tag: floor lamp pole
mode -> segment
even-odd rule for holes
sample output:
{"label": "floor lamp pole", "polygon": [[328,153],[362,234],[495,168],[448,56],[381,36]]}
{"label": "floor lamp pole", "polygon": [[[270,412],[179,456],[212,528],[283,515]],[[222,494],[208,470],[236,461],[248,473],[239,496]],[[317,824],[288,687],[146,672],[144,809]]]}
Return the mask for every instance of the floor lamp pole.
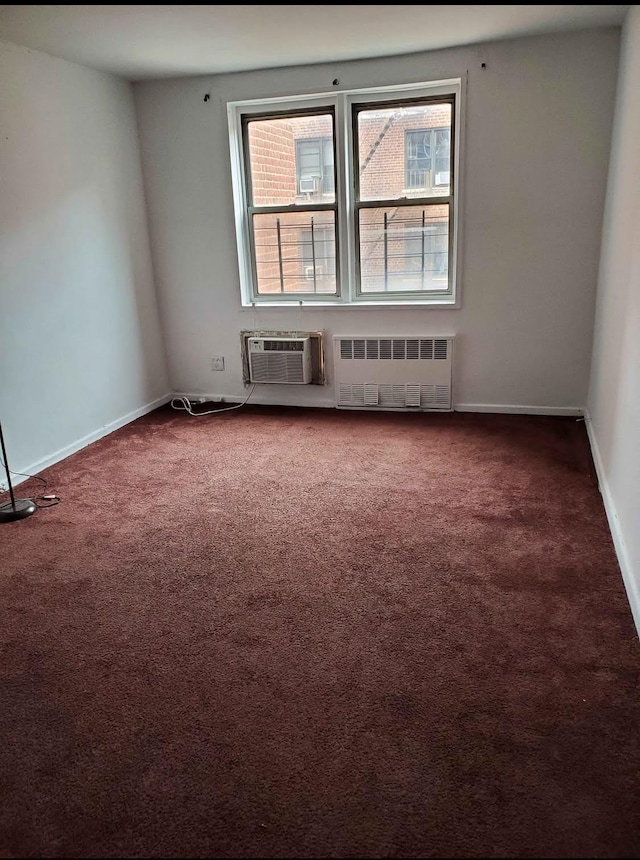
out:
{"label": "floor lamp pole", "polygon": [[10,502],[0,505],[0,523],[9,522],[28,517],[34,513],[37,508],[34,502],[30,499],[15,499],[6,451],[1,421],[0,423],[0,444],[2,452],[2,458],[6,473],[10,497]]}

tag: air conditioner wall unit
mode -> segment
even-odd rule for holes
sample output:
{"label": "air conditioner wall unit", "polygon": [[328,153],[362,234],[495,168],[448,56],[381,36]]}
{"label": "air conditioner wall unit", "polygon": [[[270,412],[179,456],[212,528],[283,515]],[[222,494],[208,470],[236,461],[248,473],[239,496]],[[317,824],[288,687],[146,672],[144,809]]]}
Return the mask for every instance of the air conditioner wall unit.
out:
{"label": "air conditioner wall unit", "polygon": [[299,179],[299,193],[313,193],[317,190],[318,186],[318,177],[312,176],[301,176]]}
{"label": "air conditioner wall unit", "polygon": [[337,408],[394,410],[452,411],[452,377],[454,336],[430,336],[388,337],[365,336],[354,337],[334,336],[334,360],[336,403]]}
{"label": "air conditioner wall unit", "polygon": [[247,343],[249,371],[249,381],[254,383],[295,384],[307,384],[312,382],[311,337],[278,337],[250,337]]}
{"label": "air conditioner wall unit", "polygon": [[310,281],[314,281],[314,272],[316,280],[325,276],[325,270],[324,266],[316,264],[315,267],[312,265],[305,265],[304,270],[305,280]]}

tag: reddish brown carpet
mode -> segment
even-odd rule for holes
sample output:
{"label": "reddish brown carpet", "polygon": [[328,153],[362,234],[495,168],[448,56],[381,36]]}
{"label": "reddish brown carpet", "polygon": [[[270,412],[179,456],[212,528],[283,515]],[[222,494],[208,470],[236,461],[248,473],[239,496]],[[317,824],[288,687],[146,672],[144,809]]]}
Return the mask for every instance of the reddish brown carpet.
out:
{"label": "reddish brown carpet", "polygon": [[[640,855],[640,651],[590,459],[584,424],[573,419],[513,416],[372,414],[254,407],[196,420],[164,408],[111,435],[44,473],[63,502],[24,521],[1,526],[1,853],[2,857],[632,857]],[[31,480],[18,495],[34,494],[39,486]]]}

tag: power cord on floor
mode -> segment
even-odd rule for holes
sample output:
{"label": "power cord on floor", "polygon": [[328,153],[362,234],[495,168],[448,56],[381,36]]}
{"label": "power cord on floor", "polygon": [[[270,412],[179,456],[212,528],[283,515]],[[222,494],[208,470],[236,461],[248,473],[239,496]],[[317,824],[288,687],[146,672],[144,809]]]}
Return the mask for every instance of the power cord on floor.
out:
{"label": "power cord on floor", "polygon": [[254,382],[245,400],[240,403],[225,407],[201,412],[194,412],[192,408],[192,402],[185,396],[176,397],[171,400],[171,405],[174,410],[179,411],[185,411],[190,415],[194,417],[200,417],[241,408],[242,406],[246,405],[255,387]]}
{"label": "power cord on floor", "polygon": [[[43,509],[55,506],[61,502],[61,498],[55,494],[51,493],[46,493],[31,499],[36,507],[36,508]],[[48,481],[40,476],[17,472],[13,470],[9,470],[0,456],[0,464],[8,475],[9,471],[13,475],[34,479],[40,481],[44,486],[45,491],[48,487]],[[47,503],[42,504],[43,501]]]}
{"label": "power cord on floor", "polygon": [[[193,412],[191,401],[185,396],[173,398],[171,401],[171,405],[174,410],[181,411],[185,411],[193,417],[199,417],[234,410],[246,405],[255,387],[255,382],[251,388],[245,400],[240,403],[217,409],[198,412]],[[33,502],[37,508],[42,509],[52,507],[57,505],[61,502],[61,498],[57,495],[52,493],[45,493],[32,499]],[[8,470],[2,458],[0,456],[0,463],[7,474],[9,473],[23,477],[30,478],[40,481],[43,484],[45,491],[48,487],[48,481],[40,476],[17,472],[13,470]],[[4,490],[0,485],[0,491]]]}

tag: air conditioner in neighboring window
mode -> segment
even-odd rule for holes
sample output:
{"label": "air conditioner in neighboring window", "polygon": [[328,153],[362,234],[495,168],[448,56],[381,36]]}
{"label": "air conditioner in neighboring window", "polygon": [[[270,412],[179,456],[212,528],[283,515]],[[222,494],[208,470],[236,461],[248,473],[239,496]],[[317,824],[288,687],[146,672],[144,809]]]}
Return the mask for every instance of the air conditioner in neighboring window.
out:
{"label": "air conditioner in neighboring window", "polygon": [[[306,265],[304,268],[304,274],[305,280],[310,281],[314,280],[314,265]],[[317,280],[324,276],[325,272],[324,266],[320,265],[315,265],[315,276],[316,280]]]}
{"label": "air conditioner in neighboring window", "polygon": [[317,190],[319,179],[318,177],[310,176],[301,176],[299,179],[299,193],[313,193]]}
{"label": "air conditioner in neighboring window", "polygon": [[247,346],[248,352],[249,376],[250,381],[256,383],[309,384],[312,380],[311,343],[310,337],[249,337]]}
{"label": "air conditioner in neighboring window", "polygon": [[435,185],[445,185],[449,184],[450,180],[450,171],[443,171],[435,173]]}

